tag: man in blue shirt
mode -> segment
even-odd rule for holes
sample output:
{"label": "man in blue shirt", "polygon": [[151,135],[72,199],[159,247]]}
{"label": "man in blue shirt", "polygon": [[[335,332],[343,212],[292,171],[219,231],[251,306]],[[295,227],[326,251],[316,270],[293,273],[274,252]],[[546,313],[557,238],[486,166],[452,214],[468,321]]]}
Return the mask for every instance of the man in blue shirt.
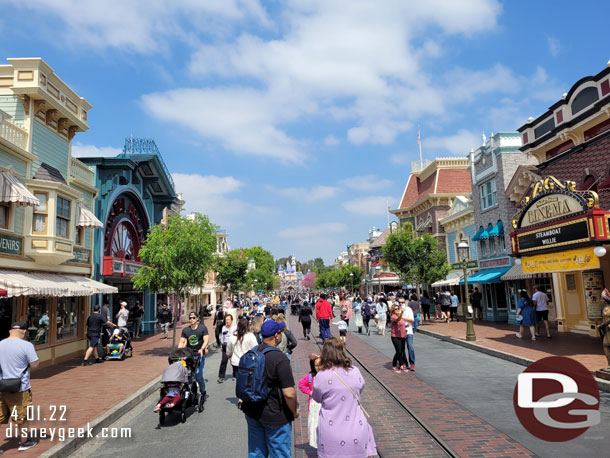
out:
{"label": "man in blue shirt", "polygon": [[[35,369],[39,364],[33,344],[25,340],[27,325],[22,322],[14,322],[11,327],[8,338],[0,341],[0,379],[21,379],[19,391],[0,393],[0,424],[6,424],[11,420],[15,423],[19,438],[21,438],[21,428],[25,428],[27,416],[27,407],[32,404],[32,398],[30,380],[30,368]],[[24,451],[35,446],[39,442],[29,438],[19,444],[18,451]]]}
{"label": "man in blue shirt", "polygon": [[459,303],[459,299],[455,292],[453,292],[451,296],[450,317],[451,321],[454,321],[454,317],[458,322],[459,320],[457,316],[457,311]]}

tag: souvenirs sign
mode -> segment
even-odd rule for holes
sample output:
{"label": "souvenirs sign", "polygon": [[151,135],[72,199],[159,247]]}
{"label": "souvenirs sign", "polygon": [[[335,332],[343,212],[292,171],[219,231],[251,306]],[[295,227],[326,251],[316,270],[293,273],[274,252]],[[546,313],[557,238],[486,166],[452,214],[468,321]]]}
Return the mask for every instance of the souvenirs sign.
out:
{"label": "souvenirs sign", "polygon": [[0,233],[0,253],[15,255],[22,255],[23,241],[22,237],[18,237]]}
{"label": "souvenirs sign", "polygon": [[594,269],[599,268],[599,258],[593,254],[593,247],[584,248],[564,251],[553,253],[531,256],[526,256],[522,257],[522,269],[524,273],[546,273],[568,271]]}
{"label": "souvenirs sign", "polygon": [[528,231],[517,235],[519,252],[523,253],[557,247],[589,241],[589,228],[587,218],[583,218],[554,226],[549,226],[536,230]]}

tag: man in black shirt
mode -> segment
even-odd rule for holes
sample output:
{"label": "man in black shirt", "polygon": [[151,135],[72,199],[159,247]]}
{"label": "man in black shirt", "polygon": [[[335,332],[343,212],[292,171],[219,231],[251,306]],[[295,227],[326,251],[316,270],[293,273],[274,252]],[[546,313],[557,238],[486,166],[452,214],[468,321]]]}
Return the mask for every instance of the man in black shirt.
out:
{"label": "man in black shirt", "polygon": [[204,324],[199,322],[199,318],[196,312],[190,312],[189,317],[190,325],[182,330],[181,338],[179,343],[178,348],[188,348],[192,351],[196,361],[198,362],[195,374],[195,378],[198,383],[203,400],[206,400],[206,391],[205,380],[203,375],[205,362],[205,356],[208,352],[208,344],[209,340],[208,329]]}
{"label": "man in black shirt", "polygon": [[89,340],[89,346],[85,354],[82,364],[84,366],[94,364],[87,359],[93,354],[95,358],[95,362],[100,363],[104,361],[98,355],[97,347],[99,343],[102,331],[104,325],[115,327],[115,324],[108,320],[105,322],[100,312],[100,305],[95,305],[92,313],[87,320],[87,337]]}
{"label": "man in black shirt", "polygon": [[[269,351],[265,355],[267,381],[269,389],[269,396],[264,402],[254,403],[244,401],[241,406],[245,414],[248,427],[248,450],[249,456],[261,456],[290,457],[291,449],[291,422],[299,416],[294,380],[289,359],[280,351]],[[282,335],[285,325],[272,320],[266,320],[260,330],[264,342],[257,347],[257,351],[261,351],[268,346],[275,347],[282,341]]]}

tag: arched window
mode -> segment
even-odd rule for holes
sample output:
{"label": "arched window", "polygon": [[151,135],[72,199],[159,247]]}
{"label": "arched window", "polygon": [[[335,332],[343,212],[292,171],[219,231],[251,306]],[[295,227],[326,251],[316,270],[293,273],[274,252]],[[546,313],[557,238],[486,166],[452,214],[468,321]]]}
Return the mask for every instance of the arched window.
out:
{"label": "arched window", "polygon": [[599,99],[599,96],[597,87],[589,87],[582,90],[574,99],[571,105],[571,110],[573,116]]}

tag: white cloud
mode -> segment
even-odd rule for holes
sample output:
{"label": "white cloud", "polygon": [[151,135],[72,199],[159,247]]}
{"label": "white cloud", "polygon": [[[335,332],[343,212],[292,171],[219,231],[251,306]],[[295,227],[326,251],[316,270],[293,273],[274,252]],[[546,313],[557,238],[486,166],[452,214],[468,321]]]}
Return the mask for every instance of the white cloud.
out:
{"label": "white cloud", "polygon": [[47,16],[54,16],[65,23],[65,28],[54,28],[53,32],[63,34],[59,42],[98,49],[111,48],[145,54],[154,54],[167,51],[167,38],[177,38],[187,42],[194,40],[193,29],[198,30],[202,33],[216,35],[226,33],[227,23],[253,20],[267,27],[270,22],[265,11],[258,0],[184,0],[177,2],[169,2],[161,0],[99,1],[65,0],[30,0],[26,2],[14,0],[13,5],[38,13],[46,19],[40,26],[44,28],[44,23],[50,23]]}
{"label": "white cloud", "polygon": [[371,196],[369,197],[364,197],[351,200],[343,203],[343,207],[349,212],[363,216],[385,216],[388,212],[388,203],[394,201],[396,197],[394,196]]}
{"label": "white cloud", "polygon": [[229,228],[238,226],[249,220],[258,214],[266,212],[265,208],[251,205],[235,196],[244,187],[245,183],[231,176],[221,177],[210,175],[205,176],[196,174],[173,173],[172,177],[176,185],[176,191],[182,193],[182,197],[185,201],[185,209],[189,212],[198,212],[208,216],[212,223]]}
{"label": "white cloud", "polygon": [[456,134],[442,137],[438,137],[422,138],[422,148],[428,157],[432,155],[437,156],[439,152],[447,152],[456,156],[467,156],[471,149],[475,149],[482,144],[482,140],[481,133],[475,133],[461,128]]}
{"label": "white cloud", "polygon": [[336,222],[329,222],[325,223],[315,223],[317,224],[299,226],[283,229],[277,233],[278,237],[289,239],[297,239],[319,237],[323,237],[327,235],[345,232],[348,228],[347,224]]}
{"label": "white cloud", "polygon": [[556,37],[551,36],[547,37],[547,42],[550,54],[553,56],[551,57],[557,57],[561,51],[562,50],[562,46],[560,40]]}
{"label": "white cloud", "polygon": [[339,145],[340,142],[339,139],[332,135],[329,135],[324,138],[324,145],[329,147],[333,147]]}
{"label": "white cloud", "polygon": [[142,97],[143,104],[149,114],[160,120],[174,122],[198,132],[201,136],[214,139],[221,143],[223,147],[238,154],[259,156],[276,159],[282,162],[296,164],[303,163],[307,155],[301,148],[298,142],[276,127],[277,122],[295,117],[290,108],[283,109],[274,104],[273,99],[262,92],[254,89],[233,87],[216,89],[177,89],[162,93],[147,94]]}
{"label": "white cloud", "polygon": [[370,175],[356,176],[344,179],[339,182],[341,185],[351,189],[365,191],[379,191],[379,190],[393,185],[392,181],[387,179],[378,177],[377,175],[372,174]]}
{"label": "white cloud", "polygon": [[83,144],[77,141],[72,144],[72,156],[79,158],[88,157],[114,157],[122,153],[122,149],[114,147],[109,146],[105,146],[99,147],[92,145]]}

